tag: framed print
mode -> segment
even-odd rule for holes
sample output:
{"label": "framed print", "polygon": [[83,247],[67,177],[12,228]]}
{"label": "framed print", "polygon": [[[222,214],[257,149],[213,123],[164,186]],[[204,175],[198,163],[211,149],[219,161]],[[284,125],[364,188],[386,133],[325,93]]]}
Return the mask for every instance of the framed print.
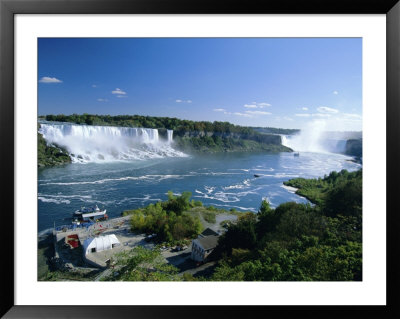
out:
{"label": "framed print", "polygon": [[326,315],[350,317],[356,314],[392,317],[400,312],[396,302],[395,244],[398,240],[394,182],[398,178],[399,91],[399,5],[396,1],[374,2],[351,1],[347,3],[302,1],[233,3],[227,7],[221,3],[170,1],[29,1],[1,1],[1,124],[4,239],[2,266],[2,314],[6,317],[150,317],[223,316],[254,311],[267,315]]}

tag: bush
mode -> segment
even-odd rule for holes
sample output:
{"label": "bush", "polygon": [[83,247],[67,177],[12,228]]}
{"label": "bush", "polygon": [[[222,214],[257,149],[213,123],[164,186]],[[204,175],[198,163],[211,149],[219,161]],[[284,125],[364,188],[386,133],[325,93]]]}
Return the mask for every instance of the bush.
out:
{"label": "bush", "polygon": [[[187,238],[195,238],[202,231],[202,225],[198,216],[192,216],[182,210],[189,206],[190,192],[185,192],[179,197],[174,196],[171,191],[168,193],[169,199],[164,202],[159,202],[155,204],[151,204],[144,208],[134,210],[126,211],[122,214],[127,215],[131,215],[131,229],[150,234],[155,233],[158,235],[154,238],[158,242],[165,242],[172,244],[186,239]],[[173,208],[179,210],[178,214],[171,209]]]}
{"label": "bush", "polygon": [[215,212],[205,211],[202,214],[204,219],[209,223],[216,223],[216,214]]}

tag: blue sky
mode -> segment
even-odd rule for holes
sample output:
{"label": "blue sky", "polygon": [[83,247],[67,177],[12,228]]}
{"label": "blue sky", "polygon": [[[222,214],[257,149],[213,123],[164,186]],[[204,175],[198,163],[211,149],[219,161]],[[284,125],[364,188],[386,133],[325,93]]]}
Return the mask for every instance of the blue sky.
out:
{"label": "blue sky", "polygon": [[362,130],[362,38],[186,38],[132,38],[60,39],[42,38],[38,41],[38,103],[39,115],[83,113],[116,115],[123,114],[178,117],[182,119],[216,121],[228,121],[235,124],[250,126],[293,128],[302,128],[315,121],[323,122],[328,130]]}

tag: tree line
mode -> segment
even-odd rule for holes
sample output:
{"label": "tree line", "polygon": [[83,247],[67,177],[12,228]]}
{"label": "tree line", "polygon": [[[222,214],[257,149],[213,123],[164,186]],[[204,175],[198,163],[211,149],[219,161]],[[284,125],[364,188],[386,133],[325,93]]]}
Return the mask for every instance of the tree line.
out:
{"label": "tree line", "polygon": [[262,133],[281,134],[293,134],[298,132],[298,130],[275,128],[246,127],[232,124],[233,123],[216,121],[212,122],[206,121],[194,121],[168,117],[159,117],[135,115],[117,115],[113,116],[109,115],[85,114],[78,115],[80,114],[64,115],[65,114],[39,116],[39,118],[49,121],[68,122],[80,124],[95,125],[105,125],[131,127],[160,128],[174,130],[177,134],[185,132],[210,132],[231,133],[235,133],[247,135],[253,135],[258,133],[257,131]]}

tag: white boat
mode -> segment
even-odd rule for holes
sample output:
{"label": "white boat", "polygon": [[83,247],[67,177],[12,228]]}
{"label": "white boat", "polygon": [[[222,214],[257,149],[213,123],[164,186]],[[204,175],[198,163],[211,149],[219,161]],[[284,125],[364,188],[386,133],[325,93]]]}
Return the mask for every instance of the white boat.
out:
{"label": "white boat", "polygon": [[108,215],[106,213],[106,209],[101,210],[96,204],[94,207],[82,207],[74,212],[73,217],[72,223],[77,225],[85,223],[101,221],[107,220],[108,219]]}

